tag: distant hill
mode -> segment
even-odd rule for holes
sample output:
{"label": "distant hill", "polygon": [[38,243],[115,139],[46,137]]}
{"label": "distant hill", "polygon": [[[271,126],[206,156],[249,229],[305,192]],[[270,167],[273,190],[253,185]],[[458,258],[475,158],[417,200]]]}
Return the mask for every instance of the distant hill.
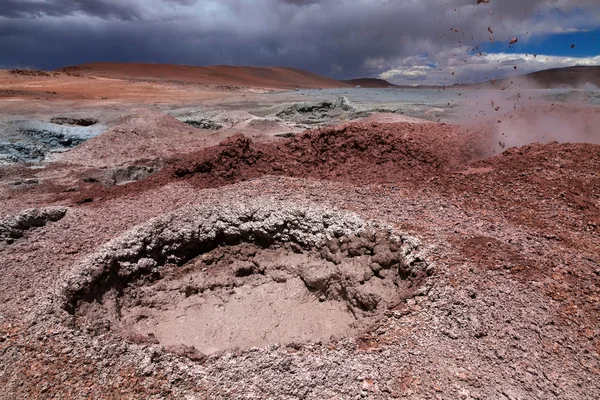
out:
{"label": "distant hill", "polygon": [[600,66],[575,66],[573,67],[549,69],[528,74],[524,76],[542,87],[549,88],[559,87],[563,86],[574,87],[582,86],[586,84],[592,84],[600,88]]}
{"label": "distant hill", "polygon": [[[600,88],[600,66],[575,66],[569,67],[549,69],[518,76],[498,80],[475,84],[462,84],[461,87],[476,88],[543,88],[547,89],[556,88],[578,88],[588,84],[594,85]],[[459,85],[453,85],[454,88]]]}
{"label": "distant hill", "polygon": [[343,80],[339,81],[352,86],[360,86],[366,88],[381,88],[396,87],[391,83],[383,79],[371,78],[359,78],[357,79]]}
{"label": "distant hill", "polygon": [[224,65],[203,67],[166,64],[120,63],[101,62],[65,67],[56,71],[81,76],[89,76],[120,79],[173,81],[217,85],[224,85],[258,87],[283,89],[304,88],[326,88],[343,87],[347,85],[336,80],[306,71],[291,68],[277,67],[231,66]]}

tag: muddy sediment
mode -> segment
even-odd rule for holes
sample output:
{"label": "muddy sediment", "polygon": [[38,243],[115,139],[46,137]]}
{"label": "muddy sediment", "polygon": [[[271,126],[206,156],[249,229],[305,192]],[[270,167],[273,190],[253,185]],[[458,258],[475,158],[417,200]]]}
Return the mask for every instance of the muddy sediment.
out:
{"label": "muddy sediment", "polygon": [[21,162],[39,162],[44,160],[51,154],[68,150],[79,145],[103,132],[106,128],[99,124],[86,125],[49,123],[41,120],[14,120],[0,123],[0,165]]}
{"label": "muddy sediment", "polygon": [[25,210],[15,215],[8,216],[0,220],[0,239],[8,243],[12,243],[17,239],[22,238],[27,231],[44,226],[50,222],[56,222],[64,217],[68,209],[65,207],[49,207],[40,209],[31,209]]}
{"label": "muddy sediment", "polygon": [[331,340],[355,335],[417,292],[427,275],[433,271],[420,254],[418,243],[409,237],[403,237],[377,224],[367,223],[351,215],[322,209],[300,208],[284,204],[259,201],[249,205],[209,206],[183,210],[141,226],[109,243],[75,268],[60,290],[60,306],[70,312],[81,329],[97,334],[112,330],[128,340],[158,342],[165,346],[195,348],[201,354],[257,346]]}
{"label": "muddy sediment", "polygon": [[92,118],[83,118],[61,117],[55,117],[51,119],[51,123],[60,125],[64,125],[79,126],[86,127],[95,125],[99,123],[98,119]]}

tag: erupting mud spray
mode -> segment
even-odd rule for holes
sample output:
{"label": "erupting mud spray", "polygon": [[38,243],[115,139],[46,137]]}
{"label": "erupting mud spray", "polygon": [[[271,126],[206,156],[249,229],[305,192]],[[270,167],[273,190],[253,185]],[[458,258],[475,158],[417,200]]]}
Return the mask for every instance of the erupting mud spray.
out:
{"label": "erupting mud spray", "polygon": [[518,147],[533,143],[547,143],[555,141],[561,143],[600,143],[600,132],[597,128],[600,124],[600,115],[597,111],[597,107],[600,102],[600,91],[594,85],[583,85],[579,88],[568,90],[564,89],[546,90],[538,87],[535,82],[529,82],[523,78],[509,90],[462,91],[462,99],[455,111],[457,120],[468,129],[480,133],[483,139],[489,139],[499,152],[509,147]]}
{"label": "erupting mud spray", "polygon": [[290,345],[316,341],[328,341],[358,334],[388,311],[394,309],[417,292],[425,277],[432,273],[433,267],[424,261],[418,241],[375,223],[368,223],[351,214],[317,208],[302,207],[267,201],[258,201],[245,205],[225,205],[188,208],[140,226],[110,242],[73,269],[59,289],[58,306],[69,312],[80,329],[99,335],[111,329],[129,341],[159,343],[175,352],[206,355],[226,350],[274,344]]}

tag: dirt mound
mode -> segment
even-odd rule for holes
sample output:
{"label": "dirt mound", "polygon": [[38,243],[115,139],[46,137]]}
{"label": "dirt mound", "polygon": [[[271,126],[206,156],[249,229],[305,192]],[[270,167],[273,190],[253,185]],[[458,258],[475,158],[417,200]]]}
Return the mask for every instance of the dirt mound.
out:
{"label": "dirt mound", "polygon": [[47,207],[49,208],[37,209],[32,209],[26,210],[18,214],[10,216],[0,220],[0,240],[4,240],[8,243],[12,243],[16,239],[23,237],[26,231],[36,228],[45,226],[48,222],[55,222],[63,218],[67,212],[67,208],[63,207]]}
{"label": "dirt mound", "polygon": [[[542,144],[535,143],[519,148],[508,149],[499,156],[477,162],[472,165],[473,168],[489,168],[490,172],[479,179],[479,184],[490,184],[489,177],[499,185],[513,184],[519,181],[535,188],[533,192],[539,196],[560,199],[566,202],[570,208],[574,207],[581,210],[589,210],[592,214],[600,211],[600,206],[592,200],[598,197],[598,187],[600,187],[600,178],[597,173],[600,168],[600,145],[590,144],[554,143]],[[531,202],[536,205],[539,201]],[[546,182],[553,182],[549,186]]]}
{"label": "dirt mound", "polygon": [[135,109],[134,113],[123,117],[113,128],[63,155],[59,160],[67,162],[99,167],[129,164],[138,160],[168,158],[196,150],[203,147],[206,135],[200,130],[189,126],[166,114],[145,109]]}
{"label": "dirt mound", "polygon": [[344,87],[348,85],[335,80],[305,71],[290,68],[274,67],[228,66],[208,66],[204,67],[163,64],[124,63],[92,63],[77,66],[66,67],[57,71],[84,76],[92,76],[125,79],[154,80],[168,80],[182,82],[191,82],[214,85],[233,85],[257,87],[286,88],[323,88]]}
{"label": "dirt mound", "polygon": [[[598,190],[600,179],[597,172],[600,168],[600,145],[563,143],[554,142],[546,144],[535,143],[522,147],[508,149],[498,156],[475,162],[459,173],[438,176],[431,184],[445,196],[457,196],[465,207],[476,209],[484,207],[500,207],[512,210],[508,218],[519,224],[526,225],[531,229],[550,237],[556,237],[565,240],[576,232],[583,235],[598,232],[600,225],[600,205],[598,201]],[[470,199],[472,193],[478,193],[477,200]],[[571,240],[578,241],[575,235]]]}
{"label": "dirt mound", "polygon": [[[82,185],[85,189],[75,194],[74,201],[78,203],[102,197],[104,199],[125,196],[165,185],[175,180],[184,180],[200,188],[212,188],[269,175],[282,175],[291,177],[330,180],[359,184],[392,183],[429,179],[442,173],[462,169],[470,162],[493,154],[493,146],[488,142],[492,139],[476,134],[466,134],[453,125],[429,123],[416,123],[370,124],[355,123],[338,127],[306,131],[288,138],[267,142],[255,141],[241,134],[234,135],[217,145],[186,154],[166,162],[166,166],[148,178],[128,185],[110,188],[100,185]],[[58,197],[64,199],[64,194]]]}
{"label": "dirt mound", "polygon": [[[308,131],[283,142],[271,143],[255,143],[241,135],[236,135],[216,146],[191,155],[182,163],[165,172],[179,178],[185,178],[202,187],[212,187],[269,174],[369,183],[402,181],[407,178],[452,169],[485,154],[485,149],[477,143],[468,144],[463,136],[452,126],[443,124],[420,124],[401,123],[397,124],[352,124],[340,127]],[[163,175],[163,179],[173,179]]]}
{"label": "dirt mound", "polygon": [[206,206],[187,209],[152,221],[114,240],[74,269],[60,290],[59,303],[74,316],[78,326],[96,333],[104,333],[108,327],[131,340],[157,341],[166,346],[192,346],[204,354],[238,347],[245,348],[270,344],[328,340],[358,332],[359,328],[414,294],[431,269],[416,252],[418,245],[413,239],[400,236],[376,224],[366,223],[352,215],[327,210],[258,201],[247,205]]}

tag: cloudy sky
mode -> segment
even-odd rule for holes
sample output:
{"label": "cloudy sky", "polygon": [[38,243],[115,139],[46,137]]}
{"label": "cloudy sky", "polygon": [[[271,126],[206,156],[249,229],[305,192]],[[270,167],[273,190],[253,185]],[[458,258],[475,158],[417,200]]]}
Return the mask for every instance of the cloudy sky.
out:
{"label": "cloudy sky", "polygon": [[[295,67],[338,78],[381,77],[398,84],[447,84],[487,80],[559,66],[576,65],[600,65],[600,8],[597,0],[493,0],[477,5],[477,0],[0,0],[0,67],[23,67],[49,69],[93,61],[127,61],[200,65],[228,64],[237,65],[271,65]],[[513,46],[508,43],[514,36],[519,40]]]}

